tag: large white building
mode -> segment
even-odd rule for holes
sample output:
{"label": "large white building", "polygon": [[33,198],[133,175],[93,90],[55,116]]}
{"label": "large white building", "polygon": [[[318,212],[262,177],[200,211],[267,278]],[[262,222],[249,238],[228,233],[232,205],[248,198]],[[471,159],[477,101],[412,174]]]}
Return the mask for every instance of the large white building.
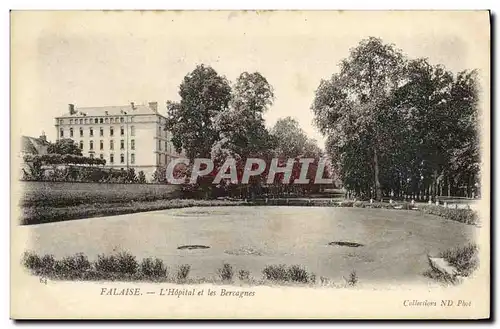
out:
{"label": "large white building", "polygon": [[171,134],[164,129],[166,118],[158,112],[158,102],[151,102],[146,105],[137,105],[133,103],[123,106],[113,106],[76,108],[73,104],[69,104],[68,112],[64,115],[56,117],[57,139],[72,138],[80,147],[84,156],[106,159],[106,168],[122,169],[134,168],[136,172],[143,171],[149,181],[157,168],[166,166],[172,158],[179,157],[171,142]]}

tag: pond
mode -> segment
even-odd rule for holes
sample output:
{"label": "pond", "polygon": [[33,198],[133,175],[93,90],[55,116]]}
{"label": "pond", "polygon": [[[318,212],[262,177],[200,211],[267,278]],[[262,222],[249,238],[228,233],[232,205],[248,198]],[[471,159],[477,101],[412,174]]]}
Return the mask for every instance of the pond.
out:
{"label": "pond", "polygon": [[26,226],[18,228],[31,236],[31,248],[42,254],[52,254],[57,258],[83,251],[92,260],[102,253],[108,254],[126,249],[140,259],[147,257],[162,258],[172,271],[182,264],[190,264],[192,277],[206,277],[217,276],[217,270],[226,262],[232,264],[236,272],[241,269],[249,270],[252,276],[261,279],[264,266],[274,264],[300,264],[317,275],[339,280],[355,269],[360,281],[422,281],[429,280],[421,274],[428,269],[427,254],[433,255],[450,248],[463,245],[474,239],[475,227],[415,211],[351,208],[264,206],[260,207],[213,207],[176,209]]}

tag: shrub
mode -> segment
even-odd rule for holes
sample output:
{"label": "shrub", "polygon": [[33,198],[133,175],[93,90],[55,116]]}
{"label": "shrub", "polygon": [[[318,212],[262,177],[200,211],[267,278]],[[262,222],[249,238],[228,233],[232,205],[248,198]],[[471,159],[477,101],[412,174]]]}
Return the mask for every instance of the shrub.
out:
{"label": "shrub", "polygon": [[276,281],[289,281],[288,272],[285,266],[286,265],[280,264],[282,265],[269,265],[264,268],[263,273],[265,277],[267,280]]}
{"label": "shrub", "polygon": [[43,267],[42,266],[42,261],[40,257],[35,253],[30,251],[25,251],[22,257],[22,264],[28,269],[33,271],[38,270]]}
{"label": "shrub", "polygon": [[136,273],[138,266],[135,256],[134,256],[127,252],[120,252],[119,254],[107,256],[105,255],[99,255],[95,265],[96,270],[99,272],[115,273],[132,274]]}
{"label": "shrub", "polygon": [[330,284],[330,279],[326,277],[322,276],[320,278],[320,282],[322,286],[326,286]]}
{"label": "shrub", "polygon": [[88,270],[92,267],[86,255],[79,253],[75,255],[63,258],[62,260],[56,260],[54,268],[56,274],[68,274],[72,272],[83,272]]}
{"label": "shrub", "polygon": [[461,247],[456,248],[447,250],[438,255],[448,261],[448,263],[456,268],[460,275],[466,277],[472,274],[473,271],[476,270],[479,265],[478,250],[478,246],[470,242],[467,246]]}
{"label": "shrub", "polygon": [[228,282],[232,281],[233,275],[234,274],[232,266],[230,264],[224,263],[222,268],[219,268],[218,270],[218,274],[222,281]]}
{"label": "shrub", "polygon": [[141,273],[145,276],[147,277],[151,277],[156,278],[165,277],[168,275],[167,271],[167,267],[166,267],[161,259],[155,258],[154,260],[151,258],[146,258],[141,262],[140,269]]}
{"label": "shrub", "polygon": [[350,274],[348,279],[347,281],[348,285],[353,286],[355,286],[358,282],[359,280],[357,274],[355,270],[353,270]]}
{"label": "shrub", "polygon": [[418,206],[424,213],[431,214],[443,217],[447,219],[456,221],[471,225],[474,225],[479,223],[477,212],[473,210],[469,209],[461,209],[447,208],[439,206],[432,205]]}
{"label": "shrub", "polygon": [[293,265],[288,268],[288,278],[293,282],[303,283],[307,283],[309,281],[309,277],[307,271],[303,268],[298,265]]}
{"label": "shrub", "polygon": [[184,264],[180,266],[177,272],[177,280],[180,281],[185,281],[187,278],[189,274],[191,267],[189,264]]}
{"label": "shrub", "polygon": [[142,171],[142,170],[138,172],[138,183],[143,184],[147,183],[146,182],[146,177],[144,171]]}
{"label": "shrub", "polygon": [[250,277],[250,272],[247,270],[245,270],[241,269],[238,273],[238,278],[242,281],[248,281]]}

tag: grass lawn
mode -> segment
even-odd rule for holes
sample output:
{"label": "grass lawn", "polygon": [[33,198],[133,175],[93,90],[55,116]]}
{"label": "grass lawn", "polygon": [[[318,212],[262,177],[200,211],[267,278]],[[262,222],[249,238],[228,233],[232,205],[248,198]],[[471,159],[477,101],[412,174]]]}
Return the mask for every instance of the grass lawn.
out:
{"label": "grass lawn", "polygon": [[[28,247],[41,255],[50,254],[60,258],[82,252],[93,262],[99,254],[111,254],[121,251],[128,251],[140,260],[149,257],[158,257],[173,271],[183,264],[191,265],[189,276],[193,278],[218,277],[218,270],[226,263],[230,264],[236,273],[241,270],[249,271],[250,276],[260,280],[264,267],[271,265],[301,265],[319,278],[323,276],[338,281],[355,271],[360,282],[411,282],[432,280],[422,275],[428,268],[427,254],[437,255],[451,248],[460,247],[474,240],[476,227],[416,211],[356,208],[264,206],[242,207],[198,207],[167,210],[44,224],[18,227],[28,235],[32,244]],[[190,245],[202,245],[210,248],[198,249],[181,248]]]}

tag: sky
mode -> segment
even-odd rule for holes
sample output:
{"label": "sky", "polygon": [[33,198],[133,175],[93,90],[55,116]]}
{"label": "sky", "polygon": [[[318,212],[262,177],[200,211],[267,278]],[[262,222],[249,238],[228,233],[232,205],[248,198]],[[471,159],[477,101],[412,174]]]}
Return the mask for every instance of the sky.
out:
{"label": "sky", "polygon": [[265,115],[266,123],[270,128],[280,117],[292,116],[297,119],[303,130],[323,148],[325,138],[314,128],[311,107],[318,84],[338,71],[338,65],[361,40],[370,36],[380,37],[385,43],[392,43],[411,58],[427,57],[431,63],[444,65],[453,72],[486,66],[485,40],[477,37],[484,29],[484,13],[459,12],[278,12],[109,12],[91,11],[85,12],[13,12],[12,17],[12,83],[12,134],[17,135],[39,136],[43,130],[51,141],[55,139],[54,117],[66,112],[69,102],[79,107],[136,104],[158,101],[161,113],[165,113],[165,101],[179,100],[178,89],[183,77],[199,64],[209,65],[233,83],[242,72],[260,72],[274,88],[275,102]]}

